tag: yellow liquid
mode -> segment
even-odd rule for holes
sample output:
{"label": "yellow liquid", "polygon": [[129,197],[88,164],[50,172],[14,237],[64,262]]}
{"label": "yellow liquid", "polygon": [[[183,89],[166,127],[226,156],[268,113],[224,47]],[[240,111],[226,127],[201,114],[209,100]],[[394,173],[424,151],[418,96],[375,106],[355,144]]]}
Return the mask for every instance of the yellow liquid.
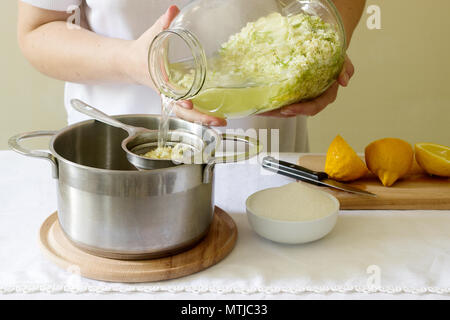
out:
{"label": "yellow liquid", "polygon": [[233,88],[210,88],[202,91],[192,99],[195,108],[201,112],[222,118],[239,118],[275,109],[282,106],[272,103],[273,97],[276,97],[283,83],[278,84],[251,87]]}
{"label": "yellow liquid", "polygon": [[[191,99],[195,109],[203,113],[215,116],[215,117],[232,119],[235,118],[241,118],[279,108],[286,104],[291,97],[283,97],[283,90],[287,81],[281,81],[270,84],[248,84],[248,80],[241,77],[232,78],[228,76],[218,79],[214,79],[214,83],[205,82],[207,87],[203,89],[195,96]],[[178,83],[183,76],[187,74],[193,74],[192,65],[192,61],[176,63],[171,65],[171,79],[173,83],[177,83],[180,89],[189,88],[192,84],[190,76],[184,78],[188,80],[183,83]],[[211,59],[207,62],[210,67],[215,65],[216,59]],[[221,86],[217,83],[224,84],[228,86]],[[284,103],[279,102],[284,98]],[[215,70],[219,67],[213,67]]]}

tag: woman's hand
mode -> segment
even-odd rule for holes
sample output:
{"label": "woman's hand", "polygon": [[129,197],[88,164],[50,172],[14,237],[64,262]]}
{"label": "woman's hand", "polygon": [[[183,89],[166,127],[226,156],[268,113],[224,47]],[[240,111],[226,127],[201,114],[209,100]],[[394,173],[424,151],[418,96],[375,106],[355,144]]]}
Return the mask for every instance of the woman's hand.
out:
{"label": "woman's hand", "polygon": [[[175,6],[170,6],[166,12],[158,19],[156,23],[136,40],[131,42],[128,49],[125,53],[128,60],[131,59],[131,64],[124,64],[126,74],[133,82],[150,87],[156,90],[148,70],[148,50],[151,43],[156,36],[162,31],[168,28],[172,21],[179,14],[179,9]],[[175,107],[176,116],[187,121],[200,123],[213,126],[226,126],[227,122],[223,119],[204,114],[198,111],[193,109],[193,105],[191,101],[179,101]]]}
{"label": "woman's hand", "polygon": [[350,80],[354,73],[354,67],[350,59],[347,56],[346,58],[343,69],[338,78],[336,82],[320,96],[313,100],[297,103],[287,106],[283,107],[279,109],[260,114],[262,116],[280,117],[287,118],[294,117],[298,115],[314,116],[320,112],[336,100],[339,86],[347,87]]}
{"label": "woman's hand", "polygon": [[130,41],[125,49],[122,53],[124,63],[122,65],[124,74],[132,82],[150,87],[157,91],[149,74],[148,57],[148,50],[154,38],[162,31],[168,28],[170,24],[180,11],[177,6],[174,5],[169,7],[165,13],[145,32],[136,40]]}
{"label": "woman's hand", "polygon": [[200,123],[205,125],[214,126],[226,126],[228,122],[224,119],[205,114],[193,109],[193,105],[191,101],[185,101],[187,100],[178,102],[174,109],[176,116],[180,118],[191,122]]}

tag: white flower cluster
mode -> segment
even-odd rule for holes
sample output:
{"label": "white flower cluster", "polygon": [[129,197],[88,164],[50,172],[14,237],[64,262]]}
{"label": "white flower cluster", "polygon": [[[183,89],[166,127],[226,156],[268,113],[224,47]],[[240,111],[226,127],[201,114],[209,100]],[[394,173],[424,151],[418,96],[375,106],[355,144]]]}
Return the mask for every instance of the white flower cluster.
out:
{"label": "white flower cluster", "polygon": [[151,159],[169,160],[182,161],[184,152],[188,149],[188,147],[182,144],[176,144],[174,147],[170,146],[158,147],[154,149],[151,150],[143,155],[143,157]]}
{"label": "white flower cluster", "polygon": [[[208,69],[205,88],[226,88],[265,87],[263,92],[270,93],[262,104],[258,106],[258,112],[272,110],[297,101],[316,97],[325,91],[337,77],[343,65],[344,57],[343,40],[332,26],[316,16],[310,16],[303,13],[286,17],[278,13],[272,13],[253,22],[248,23],[240,32],[231,36],[227,42],[222,45],[218,55],[208,61]],[[192,84],[193,73],[184,75],[178,82],[179,86]]]}

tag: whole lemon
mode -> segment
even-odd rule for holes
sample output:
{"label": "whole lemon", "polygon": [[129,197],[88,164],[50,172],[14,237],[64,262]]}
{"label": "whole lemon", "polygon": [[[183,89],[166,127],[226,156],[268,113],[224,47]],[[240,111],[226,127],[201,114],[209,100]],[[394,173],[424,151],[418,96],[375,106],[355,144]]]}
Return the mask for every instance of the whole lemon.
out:
{"label": "whole lemon", "polygon": [[341,181],[350,181],[358,179],[365,175],[368,171],[363,161],[341,136],[339,134],[332,142],[329,147],[327,153],[325,167],[325,171],[330,178]]}
{"label": "whole lemon", "polygon": [[406,175],[412,167],[414,158],[414,153],[410,144],[400,139],[392,138],[386,138],[380,140],[374,141],[365,148],[365,158],[368,169],[373,173],[378,176],[384,186],[390,187],[399,179]]}

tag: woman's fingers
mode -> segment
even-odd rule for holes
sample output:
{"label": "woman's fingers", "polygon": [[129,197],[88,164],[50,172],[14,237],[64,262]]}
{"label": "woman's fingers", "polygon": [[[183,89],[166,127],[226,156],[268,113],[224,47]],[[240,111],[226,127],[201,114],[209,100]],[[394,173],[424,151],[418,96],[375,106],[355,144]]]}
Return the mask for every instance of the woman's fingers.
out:
{"label": "woman's fingers", "polygon": [[280,118],[289,118],[294,117],[298,114],[286,115],[281,114],[281,109],[277,109],[275,110],[274,110],[259,114],[259,116],[277,117]]}
{"label": "woman's fingers", "polygon": [[162,31],[168,28],[170,24],[180,11],[177,6],[170,6],[164,14],[147,30],[136,40],[128,42],[128,45],[124,46],[124,49],[121,60],[126,59],[127,63],[125,64],[120,64],[120,66],[124,68],[123,72],[126,77],[132,82],[138,83],[142,85],[145,85],[156,90],[156,89],[148,71],[148,54],[149,47],[154,38]]}
{"label": "woman's fingers", "polygon": [[226,126],[227,124],[226,120],[221,118],[216,117],[204,114],[194,109],[190,109],[183,106],[176,104],[175,110],[176,116],[187,121],[198,123],[211,126]]}
{"label": "woman's fingers", "polygon": [[193,109],[193,103],[189,100],[184,100],[177,102],[178,105],[183,108],[189,110]]}
{"label": "woman's fingers", "polygon": [[331,104],[336,101],[339,88],[339,85],[336,81],[327,91],[316,99],[315,100],[315,108],[312,109],[310,114],[307,115],[313,116],[317,114],[327,107],[330,103]]}
{"label": "woman's fingers", "polygon": [[143,43],[148,46],[148,42],[152,40],[157,35],[162,31],[168,28],[173,20],[178,14],[180,11],[178,7],[174,5],[171,5],[163,15],[159,17],[157,21],[145,32],[141,35],[140,39],[145,42]]}
{"label": "woman's fingers", "polygon": [[170,25],[173,19],[177,16],[180,11],[178,7],[174,5],[171,5],[167,10],[157,21],[154,26],[161,31],[167,29]]}
{"label": "woman's fingers", "polygon": [[264,116],[269,116],[282,117],[286,118],[293,117],[299,115],[314,116],[336,100],[339,85],[336,81],[331,87],[320,96],[314,100],[308,101],[303,102],[290,105],[277,110],[271,111],[260,115]]}
{"label": "woman's fingers", "polygon": [[340,74],[338,78],[338,82],[341,86],[345,87],[348,86],[350,80],[354,73],[355,69],[353,64],[348,56],[346,56],[344,64],[343,69]]}
{"label": "woman's fingers", "polygon": [[330,104],[336,101],[339,85],[336,81],[331,87],[320,96],[313,100],[300,103],[285,107],[281,109],[280,113],[283,115],[300,115],[313,116],[317,114],[324,109]]}
{"label": "woman's fingers", "polygon": [[348,56],[347,58],[347,64],[346,68],[347,70],[347,74],[348,74],[350,78],[354,75],[355,71],[355,68],[352,62]]}

